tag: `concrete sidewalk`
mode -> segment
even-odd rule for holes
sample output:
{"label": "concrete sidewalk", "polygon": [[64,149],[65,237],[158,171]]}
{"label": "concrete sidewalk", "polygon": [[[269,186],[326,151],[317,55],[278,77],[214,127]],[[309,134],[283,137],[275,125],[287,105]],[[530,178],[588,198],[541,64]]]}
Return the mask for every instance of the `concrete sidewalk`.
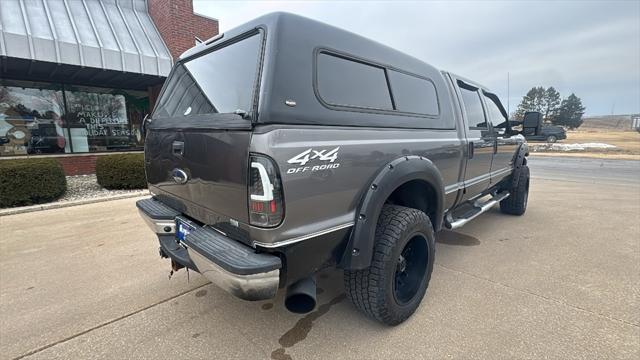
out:
{"label": "concrete sidewalk", "polygon": [[239,300],[209,284],[200,274],[190,274],[190,282],[183,270],[168,281],[169,263],[158,258],[156,241],[135,211],[134,198],[19,215],[0,216],[0,359],[102,358],[171,358],[310,359],[343,358],[363,359],[450,358],[621,358],[638,359],[640,353],[640,185],[616,186],[534,179],[528,212],[523,218],[503,215],[496,209],[476,219],[459,232],[444,232],[439,235],[434,273],[423,304],[408,322],[390,329],[362,316],[344,297],[340,271],[324,272],[319,278],[319,309],[305,316],[292,315],[283,308],[281,295],[273,301],[252,303]]}
{"label": "concrete sidewalk", "polygon": [[74,206],[84,205],[114,200],[148,196],[149,194],[148,190],[141,190],[125,194],[110,195],[76,200],[62,201],[56,201],[48,203],[8,208],[0,208],[0,217],[3,216],[13,215],[46,210],[56,209]]}

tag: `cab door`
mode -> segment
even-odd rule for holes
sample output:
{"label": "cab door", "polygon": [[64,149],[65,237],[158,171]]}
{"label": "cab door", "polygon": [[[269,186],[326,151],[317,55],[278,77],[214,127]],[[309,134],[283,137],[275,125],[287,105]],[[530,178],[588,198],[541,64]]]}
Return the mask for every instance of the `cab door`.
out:
{"label": "cab door", "polygon": [[464,122],[466,126],[467,146],[467,157],[463,185],[464,191],[462,199],[463,201],[479,195],[489,187],[490,183],[490,173],[492,160],[494,152],[495,137],[491,133],[482,103],[480,91],[479,87],[473,85],[468,82],[458,79],[455,83],[463,112]]}

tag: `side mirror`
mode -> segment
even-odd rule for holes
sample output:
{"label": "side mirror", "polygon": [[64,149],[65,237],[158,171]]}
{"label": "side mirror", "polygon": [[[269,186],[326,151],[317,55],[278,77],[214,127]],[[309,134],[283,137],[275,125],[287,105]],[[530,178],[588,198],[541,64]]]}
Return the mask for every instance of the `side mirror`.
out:
{"label": "side mirror", "polygon": [[542,114],[539,112],[526,112],[524,116],[522,124],[523,124],[523,135],[527,136],[528,135],[538,135],[541,131],[543,121],[542,120]]}
{"label": "side mirror", "polygon": [[140,130],[143,138],[146,138],[146,125],[149,115],[149,113],[146,113],[141,123]]}

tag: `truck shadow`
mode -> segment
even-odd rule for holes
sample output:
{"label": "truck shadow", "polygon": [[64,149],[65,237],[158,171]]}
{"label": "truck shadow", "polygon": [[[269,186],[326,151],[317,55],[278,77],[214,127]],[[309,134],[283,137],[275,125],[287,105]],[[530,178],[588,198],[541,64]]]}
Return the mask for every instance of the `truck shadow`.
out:
{"label": "truck shadow", "polygon": [[457,232],[444,230],[436,234],[436,242],[447,245],[460,246],[476,246],[481,244],[480,240],[472,236]]}

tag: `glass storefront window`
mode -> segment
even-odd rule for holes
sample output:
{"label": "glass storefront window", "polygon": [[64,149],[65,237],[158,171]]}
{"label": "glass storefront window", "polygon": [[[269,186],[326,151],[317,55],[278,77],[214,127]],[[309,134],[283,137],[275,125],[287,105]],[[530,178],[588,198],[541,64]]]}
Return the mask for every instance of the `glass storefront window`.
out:
{"label": "glass storefront window", "polygon": [[123,94],[113,94],[108,90],[93,88],[85,88],[74,87],[65,90],[68,112],[66,117],[70,131],[74,152],[95,152],[124,149],[129,148],[130,131],[126,112],[126,102]]}
{"label": "glass storefront window", "polygon": [[0,90],[0,156],[51,153],[73,153],[133,150],[143,149],[140,127],[142,120],[149,109],[148,92],[91,87],[2,80]]}
{"label": "glass storefront window", "polygon": [[20,155],[46,153],[64,153],[67,142],[63,121],[64,111],[63,95],[60,86],[27,82],[13,82],[3,81],[0,91],[0,156]]}

